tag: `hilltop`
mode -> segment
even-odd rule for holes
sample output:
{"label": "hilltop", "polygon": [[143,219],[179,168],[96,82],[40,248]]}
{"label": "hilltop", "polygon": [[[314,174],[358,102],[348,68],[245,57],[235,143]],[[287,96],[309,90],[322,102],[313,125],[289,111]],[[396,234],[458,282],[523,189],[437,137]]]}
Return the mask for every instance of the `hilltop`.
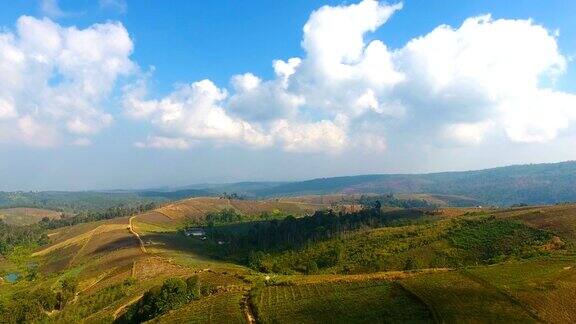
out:
{"label": "hilltop", "polygon": [[404,194],[423,193],[437,195],[451,195],[465,197],[480,204],[490,205],[507,206],[518,204],[552,204],[569,201],[576,201],[576,187],[572,184],[576,183],[576,162],[571,161],[559,163],[519,165],[472,171],[431,173],[427,174],[383,174],[350,176],[314,179],[310,180],[286,183],[263,185],[259,187],[252,184],[244,187],[240,184],[226,185],[219,187],[213,187],[209,190],[220,192],[238,192],[254,197],[271,197],[308,195],[377,193],[382,194]]}
{"label": "hilltop", "polygon": [[21,207],[31,207],[49,209],[73,213],[91,211],[98,211],[117,206],[131,206],[148,202],[165,203],[191,197],[225,197],[255,199],[320,195],[394,194],[434,200],[441,206],[466,207],[480,205],[507,206],[526,204],[530,205],[553,204],[564,202],[576,202],[576,162],[571,161],[558,163],[519,165],[472,171],[430,173],[426,174],[379,174],[321,178],[302,181],[286,182],[243,182],[224,184],[200,184],[177,188],[68,192],[57,191],[47,192],[0,192],[0,208]]}
{"label": "hilltop", "polygon": [[434,173],[428,174],[417,174],[367,175],[318,179],[279,185],[273,188],[258,190],[251,192],[257,196],[277,196],[310,194],[349,193],[424,193],[446,195],[458,195],[475,199],[485,204],[499,205],[528,204],[551,204],[567,201],[576,201],[576,189],[573,185],[576,181],[576,162],[562,162],[564,163],[546,164],[520,165],[474,171]]}

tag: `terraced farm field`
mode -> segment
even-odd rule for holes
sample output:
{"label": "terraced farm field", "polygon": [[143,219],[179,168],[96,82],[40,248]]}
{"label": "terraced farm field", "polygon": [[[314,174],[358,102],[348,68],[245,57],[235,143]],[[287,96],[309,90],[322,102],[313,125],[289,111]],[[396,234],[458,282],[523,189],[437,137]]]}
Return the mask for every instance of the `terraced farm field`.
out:
{"label": "terraced farm field", "polygon": [[576,299],[576,260],[572,259],[556,260],[552,259],[534,260],[501,264],[491,267],[480,267],[467,270],[472,276],[486,282],[510,296],[527,307],[543,321],[553,323],[576,323],[576,309],[573,304]]}
{"label": "terraced farm field", "polygon": [[258,319],[263,323],[348,323],[427,322],[431,321],[431,315],[424,304],[393,282],[387,281],[368,280],[364,281],[310,284],[266,287],[258,291],[253,298]]}
{"label": "terraced farm field", "polygon": [[501,292],[488,285],[479,282],[457,271],[449,271],[451,272],[437,273],[411,277],[401,281],[402,286],[419,297],[430,308],[437,322],[456,323],[493,323],[497,322],[512,323],[526,323],[537,322],[536,318],[520,304]]}
{"label": "terraced farm field", "polygon": [[125,266],[132,263],[131,258],[140,256],[138,242],[128,229],[128,218],[124,217],[110,220],[73,226],[69,228],[56,230],[50,235],[51,244],[35,252],[31,256],[40,258],[43,272],[49,273],[61,271],[81,265],[93,265],[96,260],[107,260],[107,269],[117,266]]}
{"label": "terraced farm field", "polygon": [[244,292],[240,291],[229,291],[220,293],[197,300],[190,303],[179,309],[162,316],[151,322],[152,323],[228,323],[233,324],[238,323],[246,323],[245,317],[241,307],[241,303],[243,298]]}
{"label": "terraced farm field", "polygon": [[[155,212],[163,215],[173,221],[183,220],[185,218],[202,218],[209,212],[214,212],[226,209],[234,209],[241,213],[250,214],[259,214],[265,212],[271,212],[274,210],[279,210],[285,213],[297,216],[303,215],[311,213],[320,208],[325,208],[326,205],[295,201],[283,201],[275,199],[257,201],[251,200],[236,200],[208,197],[194,198],[188,199],[159,208]],[[147,218],[153,223],[152,219],[160,220],[151,216]]]}
{"label": "terraced farm field", "polygon": [[503,211],[497,214],[499,217],[519,220],[534,227],[551,231],[561,236],[564,239],[576,244],[576,205],[572,204],[567,204],[563,205],[521,208]]}

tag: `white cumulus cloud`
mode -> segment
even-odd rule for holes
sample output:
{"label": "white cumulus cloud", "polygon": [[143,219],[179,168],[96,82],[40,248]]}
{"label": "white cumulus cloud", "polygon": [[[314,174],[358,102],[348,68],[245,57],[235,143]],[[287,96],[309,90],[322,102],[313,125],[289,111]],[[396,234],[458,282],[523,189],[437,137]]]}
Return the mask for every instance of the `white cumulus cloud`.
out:
{"label": "white cumulus cloud", "polygon": [[[374,0],[364,0],[354,4],[322,7],[312,13],[303,28],[302,57],[280,58],[271,62],[276,76],[268,80],[249,72],[232,76],[229,88],[221,88],[208,79],[177,87],[171,94],[157,98],[147,98],[145,81],[128,88],[124,94],[123,104],[128,115],[151,124],[152,131],[147,140],[136,145],[143,147],[163,147],[185,149],[194,144],[205,142],[219,145],[236,144],[258,147],[278,146],[288,151],[305,152],[341,152],[348,149],[360,148],[379,152],[391,146],[400,147],[406,144],[444,147],[489,145],[491,141],[514,143],[548,143],[572,130],[576,120],[576,95],[555,89],[555,81],[566,73],[568,60],[561,52],[558,45],[559,34],[551,31],[529,19],[495,19],[488,15],[467,18],[458,26],[441,25],[421,36],[410,40],[401,48],[392,48],[372,35],[402,8],[402,3],[388,4]],[[4,98],[0,116],[14,114],[10,108],[14,98]],[[71,118],[70,131],[90,133],[90,129]],[[19,53],[7,49],[4,55],[15,61],[19,60]],[[46,42],[42,51],[49,51],[53,42]]]}
{"label": "white cumulus cloud", "polygon": [[[219,88],[209,80],[203,80],[191,84],[181,86],[168,96],[160,100],[146,100],[145,96],[146,92],[141,86],[129,92],[125,97],[124,104],[130,116],[137,119],[148,119],[157,129],[161,133],[166,135],[161,136],[162,140],[158,140],[158,136],[153,136],[151,145],[137,145],[142,146],[177,148],[185,148],[184,142],[203,140],[213,140],[219,142],[243,143],[253,146],[266,146],[270,144],[269,138],[260,132],[257,127],[241,119],[232,117],[221,105],[227,95],[226,91]],[[173,140],[164,140],[171,137]]]}
{"label": "white cumulus cloud", "polygon": [[83,137],[95,134],[112,123],[113,117],[105,108],[119,77],[134,73],[136,66],[129,57],[133,49],[133,44],[126,29],[119,23],[96,24],[84,29],[73,27],[63,27],[47,18],[41,19],[24,16],[18,19],[15,30],[5,30],[0,33],[0,129],[4,133],[0,140],[4,142],[21,142],[31,145],[50,146],[59,144],[65,137],[79,135]]}

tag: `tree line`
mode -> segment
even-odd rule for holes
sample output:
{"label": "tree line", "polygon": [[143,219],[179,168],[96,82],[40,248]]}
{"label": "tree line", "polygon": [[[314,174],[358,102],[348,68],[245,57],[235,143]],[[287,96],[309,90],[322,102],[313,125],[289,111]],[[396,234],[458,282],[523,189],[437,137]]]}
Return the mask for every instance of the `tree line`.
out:
{"label": "tree line", "polygon": [[212,286],[202,283],[197,275],[184,279],[175,277],[166,279],[162,285],[154,287],[146,292],[140,300],[129,307],[127,311],[114,322],[119,323],[140,323],[148,321],[161,315],[169,311],[180,307],[189,302],[211,294],[216,291]]}
{"label": "tree line", "polygon": [[378,202],[373,207],[353,212],[336,212],[332,210],[317,211],[311,216],[299,218],[289,216],[281,220],[274,220],[223,226],[206,227],[206,236],[213,242],[218,242],[218,247],[212,251],[221,257],[234,259],[257,267],[257,259],[260,252],[278,252],[302,247],[315,242],[331,238],[349,232],[365,228],[373,228],[391,225],[420,218],[425,214],[423,210],[409,209],[383,212]]}
{"label": "tree line", "polygon": [[20,323],[41,322],[47,318],[46,313],[55,310],[62,310],[75,296],[78,286],[78,281],[76,277],[65,277],[59,284],[55,290],[49,287],[43,286],[31,291],[23,291],[17,293],[8,300],[0,300],[0,323]]}

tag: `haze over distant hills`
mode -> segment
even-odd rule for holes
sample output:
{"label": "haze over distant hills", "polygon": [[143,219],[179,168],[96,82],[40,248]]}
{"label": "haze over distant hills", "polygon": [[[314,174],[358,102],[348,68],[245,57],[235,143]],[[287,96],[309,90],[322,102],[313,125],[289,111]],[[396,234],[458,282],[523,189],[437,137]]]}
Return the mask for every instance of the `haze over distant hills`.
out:
{"label": "haze over distant hills", "polygon": [[103,192],[88,192],[72,193],[60,192],[0,193],[0,206],[37,206],[34,202],[48,200],[65,200],[71,195],[77,200],[81,198],[90,203],[104,199],[114,201],[138,197],[142,199],[175,200],[191,197],[210,196],[233,193],[248,198],[268,198],[286,196],[341,194],[363,194],[367,193],[386,194],[408,194],[423,193],[435,195],[447,195],[468,198],[468,204],[479,204],[505,206],[517,204],[552,204],[576,201],[576,161],[558,163],[519,165],[472,171],[431,173],[427,174],[381,174],[333,177],[291,182],[242,182],[227,184],[200,184],[171,189],[165,188],[134,190],[123,190]]}
{"label": "haze over distant hills", "polygon": [[391,194],[408,193],[425,193],[443,195],[457,195],[472,198],[484,204],[503,205],[524,204],[551,204],[570,201],[576,201],[576,161],[558,163],[519,165],[472,171],[431,173],[427,174],[379,174],[323,178],[293,182],[246,182],[218,185],[192,186],[173,191],[170,194],[181,196],[182,192],[191,188],[206,193],[236,193],[252,197],[267,197],[330,194],[338,193],[351,194],[372,193]]}

